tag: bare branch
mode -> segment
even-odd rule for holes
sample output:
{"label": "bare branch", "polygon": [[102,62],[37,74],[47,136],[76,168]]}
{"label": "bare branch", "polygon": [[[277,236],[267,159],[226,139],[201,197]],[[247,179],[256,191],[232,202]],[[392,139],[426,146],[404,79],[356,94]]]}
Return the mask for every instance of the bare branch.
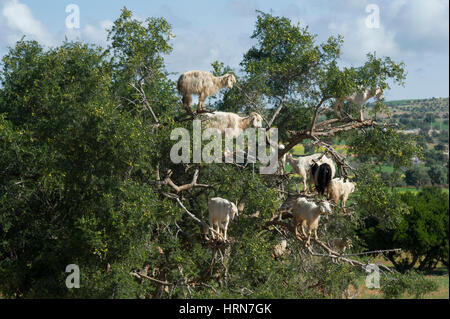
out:
{"label": "bare branch", "polygon": [[[253,100],[248,95],[245,91],[245,90],[242,89],[238,83],[236,83],[235,86],[241,93],[243,93],[249,103],[252,104],[256,112],[259,108],[257,104],[253,102]],[[271,124],[269,124],[269,123],[262,114],[260,114],[262,117],[268,128],[270,128]]]}
{"label": "bare branch", "polygon": [[284,101],[285,97],[284,97],[280,99],[279,98],[280,102],[279,105],[271,119],[268,124],[268,129],[270,128],[284,105]]}
{"label": "bare branch", "polygon": [[[309,252],[312,256],[327,257],[331,258],[334,260],[345,262],[353,266],[358,265],[356,266],[360,266],[364,271],[368,265],[360,261],[352,259],[345,257],[349,255],[343,255],[338,253],[334,251],[322,242],[322,241],[312,238],[312,240],[322,247],[328,253],[326,254],[317,253],[313,250],[311,245],[307,246],[306,247]],[[295,230],[292,224],[279,221],[274,220],[266,222],[265,227],[277,225],[282,226],[295,235]],[[377,263],[378,266],[392,273],[393,271],[387,267],[383,265]],[[295,236],[298,240],[303,241],[300,235]],[[389,251],[398,251],[398,249],[393,249]]]}
{"label": "bare branch", "polygon": [[160,285],[168,286],[172,286],[175,284],[164,281],[161,281],[157,279],[150,277],[144,274],[134,272],[130,272],[130,275],[139,279],[143,278],[151,281],[156,283]]}
{"label": "bare branch", "polygon": [[147,70],[141,77],[138,81],[138,86],[137,86],[130,82],[130,86],[134,88],[138,93],[141,97],[140,101],[143,103],[146,108],[151,114],[156,124],[160,124],[146,96],[144,88],[145,80],[145,78],[149,76],[152,72],[151,70]]}
{"label": "bare branch", "polygon": [[350,166],[346,160],[346,158],[339,153],[330,145],[321,141],[317,138],[313,136],[313,144],[325,148],[327,152],[331,154],[338,166],[339,171],[341,176],[345,176],[345,179],[348,175],[348,170],[355,171],[355,169],[351,166]]}
{"label": "bare branch", "polygon": [[171,187],[178,193],[197,187],[207,188],[211,188],[212,186],[204,184],[198,184],[197,181],[199,173],[199,169],[196,169],[193,176],[191,183],[186,184],[179,186],[178,186],[172,181],[171,177],[173,173],[173,171],[172,170],[168,170],[166,178],[162,181],[157,181],[159,180],[152,182],[161,185],[168,185]]}
{"label": "bare branch", "polygon": [[207,229],[219,235],[219,238],[222,238],[222,234],[220,233],[219,233],[207,224],[202,221],[198,218],[185,207],[178,196],[174,194],[168,193],[163,192],[162,194],[167,197],[173,199],[175,199],[182,209],[196,222],[201,225],[203,229]]}
{"label": "bare branch", "polygon": [[[371,120],[360,122],[353,121],[347,117],[346,119],[336,120],[338,119],[324,121],[328,123],[321,123],[317,124],[315,129],[311,135],[310,129],[293,132],[291,132],[291,136],[288,140],[287,146],[283,149],[279,149],[278,157],[280,158],[289,151],[295,146],[301,142],[306,139],[312,139],[314,135],[314,137],[326,137],[333,136],[337,133],[343,132],[355,129],[359,129],[367,127],[386,127],[391,125],[381,124]],[[332,127],[327,127],[324,125],[328,125],[332,123],[346,123],[341,125]]]}
{"label": "bare branch", "polygon": [[325,101],[330,98],[326,97],[323,97],[319,103],[315,108],[315,112],[313,118],[310,130],[310,134],[314,134],[313,133],[316,123],[317,118],[319,111],[319,110]]}
{"label": "bare branch", "polygon": [[399,248],[393,248],[395,249],[378,250],[365,252],[359,253],[347,254],[341,255],[344,256],[354,256],[361,255],[378,254],[388,252],[399,252],[403,249]]}
{"label": "bare branch", "polygon": [[210,229],[215,232],[215,230],[209,227],[210,226],[199,219],[185,207],[179,198],[177,198],[179,197],[175,198],[178,203],[183,209],[193,220],[202,225],[202,226],[207,228]]}

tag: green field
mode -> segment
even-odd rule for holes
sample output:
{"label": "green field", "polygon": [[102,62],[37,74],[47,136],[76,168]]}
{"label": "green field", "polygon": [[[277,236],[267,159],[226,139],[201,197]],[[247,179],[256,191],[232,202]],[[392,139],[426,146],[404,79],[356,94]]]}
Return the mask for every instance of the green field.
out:
{"label": "green field", "polygon": [[300,144],[299,144],[295,146],[294,146],[292,150],[292,153],[295,157],[296,156],[304,155],[304,150],[305,152],[304,146]]}
{"label": "green field", "polygon": [[[419,190],[417,188],[413,187],[397,187],[394,189],[400,192],[410,192],[417,193]],[[449,188],[441,188],[444,193],[449,194]]]}
{"label": "green field", "polygon": [[[423,273],[427,279],[434,281],[438,286],[437,290],[428,294],[423,297],[425,299],[449,299],[449,271],[447,267],[441,265],[434,270]],[[357,281],[358,289],[358,294],[354,299],[382,299],[383,295],[380,289],[370,289],[366,287],[365,282],[365,276],[361,275]],[[377,257],[373,261],[380,263],[393,269],[391,262],[381,257]],[[403,294],[399,299],[412,299],[416,297],[407,294]],[[350,287],[353,289],[354,293],[354,287]]]}
{"label": "green field", "polygon": [[448,130],[449,128],[448,124],[445,124],[440,121],[436,121],[431,124],[433,129],[442,130],[440,129],[444,130]]}
{"label": "green field", "polygon": [[[428,279],[430,279],[438,284],[438,290],[428,294],[423,297],[425,299],[449,299],[449,276],[447,268],[442,268],[441,268],[428,275],[424,276]],[[357,282],[358,286],[358,295],[355,296],[355,299],[383,299],[383,293],[378,289],[370,289],[365,286],[365,276],[361,276]],[[413,299],[416,297],[407,294],[403,294],[399,299]],[[354,289],[354,287],[351,288]]]}

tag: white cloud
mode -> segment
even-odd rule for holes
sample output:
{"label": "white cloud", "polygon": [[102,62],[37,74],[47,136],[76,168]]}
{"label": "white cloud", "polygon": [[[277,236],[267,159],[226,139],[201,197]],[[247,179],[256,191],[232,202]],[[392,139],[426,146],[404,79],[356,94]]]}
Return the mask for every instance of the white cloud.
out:
{"label": "white cloud", "polygon": [[3,5],[0,14],[0,26],[4,35],[4,38],[7,42],[10,45],[19,40],[24,35],[31,39],[36,40],[45,45],[51,46],[54,43],[52,35],[48,32],[44,26],[39,20],[35,19],[31,10],[28,6],[16,0],[10,0],[6,1],[2,1]]}
{"label": "white cloud", "polygon": [[386,13],[387,27],[396,31],[396,40],[404,50],[419,52],[435,52],[444,53],[448,52],[449,30],[449,4],[448,0],[427,0],[429,1],[416,0],[402,1],[391,3],[386,9]]}
{"label": "white cloud", "polygon": [[367,53],[376,51],[378,56],[390,56],[395,57],[399,55],[399,49],[397,44],[395,41],[395,32],[387,30],[382,24],[379,28],[367,28],[365,18],[361,17],[359,18],[345,21],[339,24],[340,23],[333,22],[328,25],[329,30],[334,34],[340,34],[344,36],[343,57],[346,60],[351,63],[360,63],[366,59],[366,55]]}
{"label": "white cloud", "polygon": [[71,28],[72,29],[66,28],[64,36],[70,41],[82,41],[87,43],[91,43],[99,45],[105,47],[108,45],[107,36],[107,30],[113,26],[113,22],[110,20],[103,20],[96,23],[91,23],[85,24],[81,29]]}
{"label": "white cloud", "polygon": [[83,28],[82,33],[84,38],[90,42],[94,42],[98,44],[106,45],[107,43],[107,30],[111,28],[113,26],[113,22],[110,20],[103,20],[99,22],[98,26],[88,24]]}
{"label": "white cloud", "polygon": [[203,28],[189,30],[175,29],[176,38],[171,41],[173,48],[172,53],[166,57],[166,64],[169,72],[177,72],[178,75],[183,72],[190,70],[212,70],[211,64],[216,60],[235,68],[238,68],[243,56],[243,53],[250,48],[250,40],[248,34],[244,35],[241,33],[233,33],[218,37],[216,30],[207,30]]}
{"label": "white cloud", "polygon": [[[366,59],[366,53],[376,51],[378,56],[391,56],[396,62],[405,61],[408,74],[405,88],[394,86],[389,94],[396,98],[409,98],[448,95],[449,0],[348,0],[344,1],[326,0],[304,1],[299,0],[287,1],[228,0],[217,7],[208,17],[200,16],[204,5],[192,3],[193,14],[187,14],[186,7],[164,2],[158,6],[153,3],[148,5],[150,11],[141,10],[136,12],[138,20],[144,21],[146,16],[164,16],[171,24],[176,38],[171,41],[173,52],[166,58],[168,70],[179,74],[187,70],[196,69],[210,70],[212,61],[218,60],[237,69],[244,53],[256,42],[250,37],[255,27],[256,9],[288,17],[295,23],[308,24],[310,32],[318,35],[318,42],[326,41],[329,35],[344,35],[343,64],[361,65]],[[100,20],[96,12],[90,13],[90,21],[82,20],[80,29],[67,29],[61,24],[60,29],[47,29],[33,14],[32,10],[20,0],[0,0],[0,51],[4,52],[7,45],[12,45],[24,35],[29,39],[34,39],[43,44],[52,45],[58,44],[66,36],[71,40],[80,40],[105,46],[107,35],[105,29],[113,24],[111,20]],[[380,29],[371,29],[366,27],[365,20],[368,14],[365,10],[366,6],[374,2],[380,6]],[[64,11],[51,14],[64,16]],[[52,19],[49,11],[45,18]],[[117,15],[103,18],[114,19]],[[89,5],[85,4],[88,11]]]}
{"label": "white cloud", "polygon": [[189,31],[180,31],[172,42],[173,48],[173,53],[166,58],[168,70],[173,72],[173,71],[181,73],[188,70],[197,69],[203,69],[207,70],[212,69],[210,65],[214,60],[218,59],[218,50],[220,50],[220,44],[216,42],[213,35],[204,29],[201,32]]}

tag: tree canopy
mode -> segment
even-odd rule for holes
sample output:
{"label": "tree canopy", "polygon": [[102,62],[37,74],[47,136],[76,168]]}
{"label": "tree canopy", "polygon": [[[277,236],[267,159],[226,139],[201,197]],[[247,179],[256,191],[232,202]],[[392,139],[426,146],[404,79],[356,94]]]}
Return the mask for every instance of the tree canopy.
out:
{"label": "tree canopy", "polygon": [[[6,297],[163,298],[195,297],[200,298],[285,298],[340,297],[363,271],[344,263],[334,264],[330,258],[305,258],[312,253],[293,234],[287,222],[273,222],[287,196],[290,180],[279,175],[267,176],[255,173],[259,165],[211,164],[175,164],[170,161],[171,131],[178,126],[192,130],[192,121],[181,120],[183,109],[174,82],[165,68],[164,57],[171,52],[172,28],[164,18],[136,19],[125,7],[107,35],[111,45],[105,48],[78,42],[65,42],[55,48],[46,48],[34,41],[20,40],[2,59],[0,101],[0,293]],[[238,80],[236,87],[216,96],[214,108],[246,114],[256,110],[265,118],[268,127],[277,127],[286,148],[278,153],[281,157],[299,143],[308,141],[330,153],[338,164],[340,176],[355,178],[360,192],[353,205],[351,218],[338,211],[320,229],[320,236],[324,242],[344,234],[361,239],[356,248],[379,247],[396,248],[397,243],[426,258],[425,268],[440,258],[445,242],[448,252],[448,221],[433,215],[444,212],[438,204],[429,207],[431,199],[442,195],[427,190],[422,194],[401,196],[385,187],[377,172],[381,164],[390,163],[396,168],[409,166],[410,158],[420,152],[413,141],[402,137],[388,124],[378,121],[376,115],[385,111],[382,101],[369,111],[370,119],[359,120],[354,105],[348,105],[348,117],[337,119],[329,111],[336,99],[363,88],[389,88],[389,83],[402,84],[405,77],[404,64],[369,52],[366,63],[358,67],[339,67],[343,37],[330,37],[323,43],[318,43],[316,35],[285,18],[259,12],[252,37],[257,43],[245,53],[239,71],[218,61],[211,61],[213,74],[235,73]],[[203,229],[208,219],[207,201],[215,195],[243,204],[243,212],[230,226],[231,243],[212,243],[204,238]],[[81,289],[67,289],[65,269],[68,264],[80,265]],[[333,137],[345,140],[358,166],[354,167],[331,144]],[[282,238],[288,241],[288,253],[281,262],[274,257],[273,248]],[[425,227],[439,227],[439,234],[432,235]]]}

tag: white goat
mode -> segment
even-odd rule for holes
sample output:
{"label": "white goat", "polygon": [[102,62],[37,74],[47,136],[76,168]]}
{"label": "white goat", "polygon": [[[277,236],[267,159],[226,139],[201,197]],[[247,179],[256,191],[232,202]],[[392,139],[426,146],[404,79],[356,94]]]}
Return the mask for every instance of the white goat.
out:
{"label": "white goat", "polygon": [[[302,177],[304,187],[304,191],[311,190],[311,180],[307,179],[310,177],[311,167],[314,163],[316,161],[323,155],[319,153],[306,156],[301,156],[295,160],[289,152],[286,156],[287,161],[288,161],[296,173]],[[307,188],[307,181],[309,185],[309,188]]]}
{"label": "white goat", "polygon": [[[316,188],[320,195],[322,195],[335,175],[336,170],[335,165],[333,160],[324,155],[318,160],[313,159],[313,163],[310,169],[310,178],[313,182]],[[321,165],[328,164],[330,168],[330,172]]]}
{"label": "white goat", "polygon": [[319,159],[321,160],[313,159],[312,161],[313,163],[311,164],[317,163],[320,167],[320,165],[325,163],[329,165],[330,165],[331,168],[332,178],[334,178],[336,171],[335,165],[334,161],[330,158],[329,158],[325,155],[324,155]]}
{"label": "white goat", "polygon": [[231,89],[236,81],[234,74],[226,74],[220,77],[216,77],[208,71],[199,71],[195,70],[193,71],[189,71],[184,73],[179,77],[177,85],[178,92],[182,95],[183,106],[188,112],[192,112],[190,105],[192,101],[192,95],[196,93],[199,97],[199,103],[198,110],[203,110],[206,97],[216,94],[217,91],[222,88],[226,88]]}
{"label": "white goat", "polygon": [[333,201],[337,205],[340,199],[341,203],[341,206],[345,214],[346,212],[345,205],[349,195],[355,191],[356,183],[348,181],[346,182],[341,178],[332,179],[327,188],[328,200]]}
{"label": "white goat", "polygon": [[225,133],[227,128],[231,138],[235,138],[245,130],[250,127],[261,128],[263,120],[261,115],[257,113],[253,112],[247,117],[242,117],[237,114],[229,112],[221,112],[217,111],[213,113],[205,113],[201,115],[201,119],[205,124],[205,128],[212,128],[216,129],[221,133]]}
{"label": "white goat", "polygon": [[[281,170],[282,174],[285,174],[286,163],[287,159],[287,153],[286,153],[278,160],[281,161]],[[281,144],[279,144],[278,147],[278,149],[284,150],[285,149],[285,145]]]}
{"label": "white goat", "polygon": [[[298,232],[297,227],[299,223],[301,226],[302,233],[307,239],[306,245],[309,245],[312,231],[314,231],[314,236],[315,240],[318,240],[317,231],[321,213],[322,214],[328,214],[332,212],[332,210],[329,202],[323,201],[318,204],[314,202],[311,202],[306,199],[302,197],[297,199],[292,209],[294,229],[295,231],[295,235],[298,236]],[[307,225],[310,234],[307,236],[303,227]]]}
{"label": "white goat", "polygon": [[[223,240],[227,240],[227,231],[229,222],[234,219],[235,216],[238,216],[238,209],[235,203],[225,199],[219,197],[215,197],[208,200],[209,217],[209,221],[210,227],[214,229],[214,225],[216,227],[215,231],[221,235],[220,230],[221,228],[224,232]],[[213,240],[216,237],[213,231],[212,236]]]}
{"label": "white goat", "polygon": [[363,121],[363,115],[362,106],[371,98],[375,96],[380,101],[384,96],[384,91],[379,88],[374,90],[368,89],[361,91],[356,92],[349,96],[337,99],[334,105],[334,111],[337,117],[340,118],[342,117],[342,110],[341,108],[344,102],[347,101],[355,103],[359,107],[360,111],[360,120]]}

